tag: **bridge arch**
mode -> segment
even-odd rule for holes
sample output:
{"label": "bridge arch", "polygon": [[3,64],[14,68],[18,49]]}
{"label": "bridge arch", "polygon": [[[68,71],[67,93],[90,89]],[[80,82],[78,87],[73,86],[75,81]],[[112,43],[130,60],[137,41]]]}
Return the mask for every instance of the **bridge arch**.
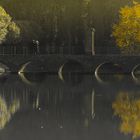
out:
{"label": "bridge arch", "polygon": [[10,69],[7,65],[2,62],[0,62],[0,78],[5,76],[9,74],[10,73]]}
{"label": "bridge arch", "polygon": [[39,62],[33,62],[29,61],[27,62],[21,66],[20,70],[18,72],[19,77],[20,77],[23,82],[29,85],[34,85],[40,83],[45,80],[46,76],[45,69],[43,64]]}
{"label": "bridge arch", "polygon": [[59,67],[58,74],[58,76],[61,81],[69,83],[74,84],[80,83],[82,80],[83,75],[82,75],[84,72],[84,66],[80,63],[74,60],[69,60],[63,64]]}
{"label": "bridge arch", "polygon": [[137,66],[136,64],[132,70],[131,74],[133,79],[136,83],[140,83],[140,64],[137,64]]}
{"label": "bridge arch", "polygon": [[99,83],[105,84],[106,83],[113,81],[117,81],[121,79],[122,77],[121,73],[122,74],[124,72],[122,66],[119,64],[111,62],[104,62],[100,64],[100,66],[99,64],[95,70],[95,77]]}

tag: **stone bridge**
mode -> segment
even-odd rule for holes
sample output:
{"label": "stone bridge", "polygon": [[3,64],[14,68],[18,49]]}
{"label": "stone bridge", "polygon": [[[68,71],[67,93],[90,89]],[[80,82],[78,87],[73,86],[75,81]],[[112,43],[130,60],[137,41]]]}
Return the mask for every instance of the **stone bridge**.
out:
{"label": "stone bridge", "polygon": [[[140,64],[140,57],[138,56],[130,56],[112,55],[108,55],[110,56],[104,55],[89,56],[83,55],[61,55],[36,55],[31,56],[27,55],[14,55],[16,56],[8,55],[1,55],[0,58],[0,63],[4,64],[9,67],[10,71],[13,72],[17,72],[26,64],[30,62],[31,63],[36,63],[37,67],[41,67],[40,66],[42,63],[44,65],[43,72],[58,73],[59,70],[61,66],[70,61],[75,62],[81,64],[84,68],[84,72],[87,73],[95,72],[96,68],[101,64],[106,63],[112,63],[120,65],[123,69],[123,72],[126,73],[130,73],[135,66],[139,64]],[[34,68],[29,70],[31,73],[34,69]]]}

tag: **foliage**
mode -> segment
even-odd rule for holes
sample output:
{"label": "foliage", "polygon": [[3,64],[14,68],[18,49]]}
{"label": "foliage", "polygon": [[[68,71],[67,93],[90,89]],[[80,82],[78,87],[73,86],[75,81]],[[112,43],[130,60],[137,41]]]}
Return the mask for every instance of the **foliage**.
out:
{"label": "foliage", "polygon": [[[21,31],[24,27],[23,37],[27,37],[31,34],[34,34],[33,37],[40,36],[36,38],[40,41],[40,47],[44,47],[53,48],[57,47],[56,49],[57,51],[59,46],[65,48],[69,51],[76,49],[84,51],[83,49],[87,46],[88,49],[90,42],[89,38],[91,34],[89,32],[91,27],[94,27],[96,30],[96,35],[95,39],[97,48],[97,52],[105,52],[106,50],[111,48],[115,50],[112,43],[112,38],[110,38],[110,33],[111,35],[112,30],[111,26],[115,19],[116,19],[119,8],[131,2],[129,0],[1,0],[0,3],[6,10],[16,21],[16,23],[21,22],[31,22],[37,24],[38,28],[35,29],[41,28],[41,33],[36,30],[32,30],[32,26],[28,26],[28,32],[24,31],[26,25],[20,26]],[[71,48],[72,45],[75,48]],[[117,46],[116,50],[118,50]],[[43,35],[42,33],[43,30]]]}
{"label": "foliage", "polygon": [[40,27],[37,23],[29,21],[17,21],[17,23],[20,29],[20,35],[19,39],[22,43],[25,42],[32,42],[32,40],[40,40],[40,39],[43,35],[44,32],[43,31],[41,27],[41,25]]}
{"label": "foliage", "polygon": [[129,54],[139,54],[140,52],[140,3],[135,2],[134,1],[132,6],[126,6],[120,9],[119,22],[113,26],[113,33],[112,33],[116,40],[116,42],[117,46],[121,49],[122,53]]}
{"label": "foliage", "polygon": [[1,96],[0,99],[0,129],[4,128],[8,120],[9,122],[10,118],[11,117],[9,112],[8,111],[7,105],[5,101]]}
{"label": "foliage", "polygon": [[16,38],[19,36],[20,32],[20,30],[16,24],[16,23],[13,22],[11,16],[8,14],[7,14],[5,10],[0,6],[0,44],[7,39],[7,37],[8,33],[11,37]]}
{"label": "foliage", "polygon": [[120,117],[121,120],[120,131],[125,134],[132,134],[133,138],[136,139],[134,138],[139,138],[140,136],[140,98],[136,99],[135,98],[128,95],[128,93],[120,93],[117,97],[115,101],[112,106],[114,110],[114,114]]}
{"label": "foliage", "polygon": [[0,129],[3,129],[5,126],[10,120],[12,115],[14,115],[20,107],[20,103],[18,99],[14,99],[10,105],[9,104],[9,108],[4,98],[0,96]]}
{"label": "foliage", "polygon": [[[89,15],[89,7],[88,9],[91,0],[69,0],[71,1],[63,0],[39,0],[41,1],[35,0],[12,0],[10,1],[5,1],[2,3],[6,10],[15,18],[17,22],[22,21],[24,23],[28,21],[29,23],[33,23],[36,25],[30,26],[31,29],[28,28],[28,33],[26,32],[23,33],[23,36],[27,37],[28,35],[29,34],[34,34],[35,37],[40,35],[40,38],[36,38],[42,43],[47,43],[42,45],[55,46],[53,45],[60,46],[68,46],[77,45],[82,46],[84,42],[84,32],[85,24],[88,24],[88,22],[84,22],[88,19]],[[35,24],[40,25],[35,29],[42,28],[41,30],[44,31],[42,36],[42,32],[38,32],[37,30],[32,30],[32,27],[37,25]],[[23,26],[20,26],[21,30],[22,30],[26,31],[23,24]]]}

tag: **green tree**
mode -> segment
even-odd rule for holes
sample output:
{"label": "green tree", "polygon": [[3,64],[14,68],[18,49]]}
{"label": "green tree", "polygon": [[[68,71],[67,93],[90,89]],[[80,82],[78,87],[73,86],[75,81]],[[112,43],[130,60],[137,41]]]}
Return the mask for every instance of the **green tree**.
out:
{"label": "green tree", "polygon": [[0,44],[4,42],[7,38],[7,37],[9,33],[9,37],[12,38],[16,38],[18,37],[20,33],[20,29],[19,28],[16,24],[16,23],[12,21],[12,17],[8,14],[7,13],[3,8],[3,7],[0,6]]}

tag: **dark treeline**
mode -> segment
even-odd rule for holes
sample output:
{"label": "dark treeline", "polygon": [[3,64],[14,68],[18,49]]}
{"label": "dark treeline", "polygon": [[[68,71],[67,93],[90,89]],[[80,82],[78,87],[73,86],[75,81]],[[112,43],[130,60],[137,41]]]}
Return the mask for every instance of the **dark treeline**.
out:
{"label": "dark treeline", "polygon": [[112,31],[112,27],[113,23],[117,21],[118,17],[118,12],[121,7],[130,3],[130,0],[9,0],[1,0],[0,3],[13,18],[21,28],[21,33],[22,39],[21,44],[27,45],[31,45],[32,40],[39,40],[41,52],[47,52],[60,53],[62,50],[62,53],[68,52],[73,53],[85,53],[90,44],[89,41],[91,36],[90,32],[90,28],[93,27],[95,28],[96,32],[95,40],[96,50],[97,53],[116,53],[115,44],[113,40],[110,36]]}

